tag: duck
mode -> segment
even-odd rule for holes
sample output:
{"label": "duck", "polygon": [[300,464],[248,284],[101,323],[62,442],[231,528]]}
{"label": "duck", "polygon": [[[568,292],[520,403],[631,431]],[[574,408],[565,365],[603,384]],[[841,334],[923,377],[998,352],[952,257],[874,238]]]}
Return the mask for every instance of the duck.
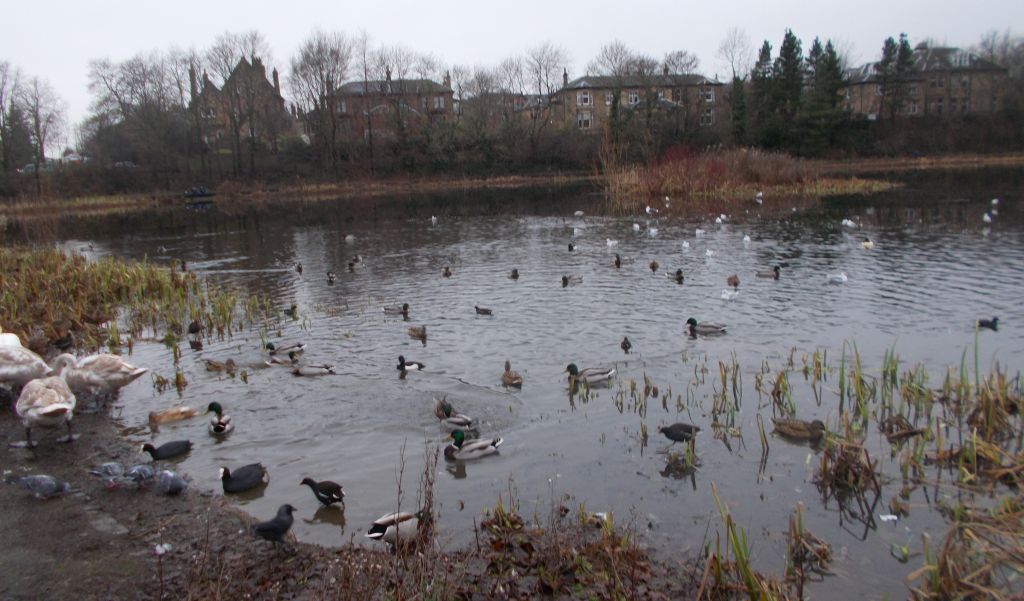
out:
{"label": "duck", "polygon": [[326,275],[328,284],[334,284],[336,280],[336,275],[333,271],[329,271]]}
{"label": "duck", "polygon": [[683,272],[681,267],[674,272],[676,273],[666,274],[669,278],[673,280],[678,284],[683,284],[685,279]]}
{"label": "duck", "polygon": [[443,277],[447,278],[451,278],[452,276],[452,272],[449,266],[445,266],[443,272]]}
{"label": "duck", "polygon": [[659,211],[655,208],[650,206],[650,205],[645,206],[645,211],[647,215],[652,216],[658,214]]}
{"label": "duck", "polygon": [[833,274],[828,274],[826,277],[828,283],[833,284],[842,284],[848,281],[849,278],[845,272],[840,272]]}
{"label": "duck", "polygon": [[[298,364],[299,360],[297,353],[293,350],[288,352],[287,357],[284,357],[280,355],[271,355],[264,363],[268,366],[279,365],[294,366]],[[210,369],[209,362],[208,364],[208,369]],[[228,361],[234,363],[230,359]]]}
{"label": "duck", "polygon": [[300,261],[295,264],[295,269],[297,273],[301,275],[303,272],[303,267]]}
{"label": "duck", "polygon": [[148,372],[148,368],[138,367],[126,361],[121,356],[110,354],[97,354],[77,359],[73,355],[65,353],[58,356],[54,361],[54,374],[63,374],[70,388],[78,394],[91,394],[95,396],[113,396],[121,389]]}
{"label": "duck", "polygon": [[629,337],[624,337],[620,345],[620,347],[624,353],[629,354],[632,347],[632,345],[628,338]]}
{"label": "duck", "polygon": [[475,311],[477,315],[488,316],[493,315],[493,311],[489,308],[474,306]]}
{"label": "duck", "polygon": [[656,273],[659,266],[658,262],[656,260],[652,260],[649,264],[649,267],[652,272],[652,273]]}
{"label": "duck", "polygon": [[151,427],[155,429],[160,424],[171,423],[188,419],[197,415],[197,411],[189,406],[180,406],[158,411],[148,413],[148,422]]}
{"label": "duck", "polygon": [[363,262],[361,255],[357,254],[350,259],[351,263],[355,264],[359,264]]}
{"label": "duck", "polygon": [[34,379],[24,385],[15,406],[16,414],[21,418],[26,431],[25,447],[32,448],[36,446],[31,437],[31,430],[36,427],[54,428],[63,425],[67,427],[67,437],[60,439],[64,442],[73,442],[75,438],[72,429],[73,412],[76,406],[76,397],[62,376],[50,376],[45,378]]}
{"label": "duck", "polygon": [[149,454],[153,461],[166,460],[180,457],[190,452],[192,446],[192,442],[188,440],[177,440],[165,443],[157,447],[148,443],[142,445],[141,451]]}
{"label": "duck", "polygon": [[561,285],[563,288],[567,287],[571,285],[576,285],[583,282],[582,276],[576,275],[569,276],[563,275],[561,279]]}
{"label": "duck", "polygon": [[11,344],[0,345],[0,383],[5,383],[17,390],[26,385],[30,381],[50,375],[54,371],[38,354],[21,346],[19,341],[18,347]]}
{"label": "duck", "polygon": [[418,326],[413,326],[408,328],[407,333],[409,336],[422,342],[425,343],[427,339],[427,329],[426,325],[422,325]]}
{"label": "duck", "polygon": [[398,358],[399,362],[398,363],[397,369],[404,372],[407,371],[414,371],[423,370],[426,366],[422,363],[414,361],[406,361],[405,357],[400,355]]}
{"label": "duck", "polygon": [[985,212],[987,213],[984,213],[982,219],[984,223],[988,224],[992,223],[992,218],[989,212]]}
{"label": "duck", "polygon": [[403,546],[415,542],[419,536],[420,524],[428,521],[428,513],[420,511],[416,513],[400,512],[385,514],[373,522],[365,537],[387,543],[392,547]]}
{"label": "duck", "polygon": [[239,468],[232,473],[227,467],[220,468],[220,477],[223,489],[225,493],[241,493],[261,486],[269,482],[269,475],[266,469],[259,463],[254,463]]}
{"label": "duck", "polygon": [[311,376],[334,375],[336,374],[332,365],[323,364],[321,365],[310,365],[297,365],[292,369],[292,374],[296,376]]}
{"label": "duck", "polygon": [[998,326],[999,318],[994,316],[991,320],[987,319],[981,319],[977,320],[976,324],[977,328],[982,329],[989,329],[993,331],[998,331]]}
{"label": "duck", "polygon": [[283,310],[284,315],[291,318],[295,319],[299,316],[297,304],[293,304],[288,308]]}
{"label": "duck", "polygon": [[522,375],[515,371],[512,372],[510,360],[506,360],[504,366],[504,371],[502,375],[502,382],[505,387],[521,388],[523,384],[523,379]]}
{"label": "duck", "polygon": [[759,278],[772,279],[778,280],[780,278],[781,268],[779,265],[775,265],[771,270],[767,270],[757,271],[755,275]]}
{"label": "duck", "polygon": [[467,440],[464,432],[457,428],[451,435],[453,442],[444,448],[444,455],[446,460],[467,461],[478,459],[498,452],[498,447],[504,442],[501,436],[488,439],[475,439]]}
{"label": "duck", "polygon": [[[224,362],[211,359],[205,360],[206,370],[213,372],[223,372],[232,373],[236,370],[236,365],[233,359],[229,358]],[[275,356],[271,356],[271,361],[278,358]]]}
{"label": "duck", "polygon": [[702,429],[697,426],[682,422],[678,422],[667,426],[659,426],[656,430],[674,443],[678,442],[688,442]]}
{"label": "duck", "polygon": [[622,262],[621,258],[619,254],[616,254],[614,259],[613,264],[616,268],[621,268]]}
{"label": "duck", "polygon": [[193,339],[189,340],[189,345],[191,350],[198,351],[202,351],[204,347],[202,340],[198,339]]}
{"label": "duck", "polygon": [[821,420],[806,421],[797,419],[785,418],[772,418],[774,428],[773,432],[790,439],[814,442],[821,440],[825,430],[825,426]]}
{"label": "duck", "polygon": [[231,422],[231,417],[224,413],[222,406],[217,402],[212,402],[208,404],[207,413],[215,413],[209,422],[208,429],[209,433],[216,436],[223,436],[229,434],[233,431],[234,426]]}
{"label": "duck", "polygon": [[708,335],[720,335],[726,333],[726,326],[712,323],[698,323],[695,318],[690,317],[686,322],[691,337],[695,337],[699,334],[707,336]]}
{"label": "duck", "polygon": [[269,342],[264,346],[270,355],[288,355],[292,352],[297,353],[295,354],[303,353],[305,349],[305,344],[302,342],[296,342],[279,345],[275,345],[273,342]]}
{"label": "duck", "polygon": [[874,248],[875,244],[870,238],[865,237],[861,243],[861,247],[866,250],[870,250]]}
{"label": "duck", "polygon": [[574,251],[576,247],[574,243],[570,242],[568,244],[568,250],[569,252],[573,252]]}
{"label": "duck", "polygon": [[731,301],[736,299],[739,294],[738,290],[731,290],[727,288],[722,290],[721,297],[722,300]]}
{"label": "duck", "polygon": [[300,486],[304,485],[309,487],[318,501],[327,508],[335,503],[340,503],[344,508],[345,502],[344,503],[345,494],[340,484],[329,480],[317,481],[309,477],[304,477],[300,483]]}
{"label": "duck", "polygon": [[520,276],[519,271],[517,268],[513,268],[508,276],[509,278],[514,280],[518,280]]}
{"label": "duck", "polygon": [[387,315],[401,315],[404,317],[408,317],[409,311],[409,303],[404,303],[400,305],[385,305],[383,308],[383,312]]}
{"label": "duck", "polygon": [[565,371],[570,375],[568,377],[570,384],[577,383],[583,383],[589,385],[599,384],[607,381],[615,375],[616,371],[614,367],[608,368],[599,367],[597,368],[589,368],[579,369],[575,363],[569,363]]}
{"label": "duck", "polygon": [[475,430],[476,423],[474,419],[468,415],[457,413],[451,403],[447,401],[445,396],[440,398],[435,398],[435,406],[434,411],[444,428],[449,431],[460,430]]}
{"label": "duck", "polygon": [[289,504],[283,504],[278,509],[274,518],[263,522],[258,522],[252,526],[252,531],[254,535],[265,540],[270,541],[274,544],[275,548],[277,544],[284,542],[284,539],[294,522],[293,513],[297,509]]}
{"label": "duck", "polygon": [[737,289],[740,283],[739,278],[737,274],[732,274],[727,279],[727,285],[736,289]]}

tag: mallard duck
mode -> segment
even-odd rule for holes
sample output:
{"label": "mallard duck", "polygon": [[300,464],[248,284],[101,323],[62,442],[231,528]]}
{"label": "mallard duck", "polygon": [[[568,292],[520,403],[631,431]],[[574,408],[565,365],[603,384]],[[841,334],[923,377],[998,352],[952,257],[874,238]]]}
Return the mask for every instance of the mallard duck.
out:
{"label": "mallard duck", "polygon": [[268,342],[265,347],[270,355],[289,355],[293,352],[297,354],[305,352],[305,344],[301,342],[296,342],[284,344],[278,346],[271,342]]}
{"label": "mallard duck", "polygon": [[408,317],[409,309],[409,303],[404,303],[401,305],[387,305],[383,307],[383,312],[387,315],[400,315]]}
{"label": "mallard duck", "polygon": [[332,365],[323,364],[321,365],[298,365],[293,368],[292,373],[296,376],[312,376],[333,375],[336,373],[334,370]]}
{"label": "mallard duck", "polygon": [[508,277],[514,280],[518,280],[520,276],[519,272],[517,268],[513,268]]}
{"label": "mallard duck", "polygon": [[427,339],[427,328],[425,324],[420,326],[413,326],[408,328],[407,332],[409,336],[420,341],[425,343]]}
{"label": "mallard duck", "polygon": [[26,441],[24,445],[30,448],[36,446],[31,437],[31,430],[35,427],[53,428],[65,424],[68,433],[66,438],[60,439],[65,442],[72,442],[75,438],[72,431],[72,420],[77,398],[61,376],[51,376],[29,381],[22,389],[15,407],[17,415],[21,418],[26,431]]}
{"label": "mallard duck", "polygon": [[375,520],[365,536],[371,539],[383,541],[393,547],[406,545],[415,542],[419,536],[420,523],[427,521],[427,514],[422,511],[416,513],[400,512],[386,514]]}
{"label": "mallard duck", "polygon": [[341,503],[342,507],[345,505],[344,500],[345,494],[341,485],[332,481],[324,480],[319,482],[308,477],[304,477],[300,484],[308,486],[312,491],[317,500],[326,507],[328,507],[335,503]]}
{"label": "mallard duck", "polygon": [[441,422],[441,424],[446,430],[451,431],[460,429],[469,430],[474,430],[476,425],[474,419],[468,415],[457,413],[451,403],[447,401],[446,397],[435,398],[435,414]]}
{"label": "mallard duck", "polygon": [[283,310],[284,315],[293,319],[297,319],[299,317],[297,304],[293,304],[288,308]]}
{"label": "mallard duck", "polygon": [[510,360],[506,360],[504,367],[504,371],[502,375],[502,382],[505,387],[521,388],[523,384],[523,377],[518,372],[512,371]]}
{"label": "mallard duck", "polygon": [[649,267],[652,272],[652,273],[656,273],[657,270],[659,266],[658,262],[656,260],[652,260],[649,264]]}
{"label": "mallard duck", "polygon": [[222,406],[217,402],[210,402],[207,408],[207,413],[212,413],[216,414],[211,419],[208,426],[209,433],[216,436],[221,436],[229,434],[233,431],[234,426],[231,422],[231,417],[224,413]]}
{"label": "mallard duck", "polygon": [[727,285],[737,289],[740,283],[739,278],[737,274],[732,274],[727,279]]}
{"label": "mallard duck", "polygon": [[198,339],[193,339],[189,340],[189,345],[192,350],[197,351],[202,351],[204,347],[202,340]]}
{"label": "mallard duck", "polygon": [[993,331],[998,331],[998,326],[999,318],[994,316],[991,320],[985,319],[979,319],[976,324],[979,329],[989,329]]}
{"label": "mallard duck", "polygon": [[624,337],[619,347],[627,354],[631,351],[632,345],[628,338],[629,337]]}
{"label": "mallard duck", "polygon": [[692,317],[686,321],[689,331],[690,336],[695,337],[699,334],[704,335],[720,335],[726,333],[726,326],[712,323],[699,323]]}
{"label": "mallard duck", "polygon": [[700,427],[682,422],[678,422],[667,426],[659,426],[656,430],[674,443],[679,442],[687,442],[693,438],[701,429]]}
{"label": "mallard duck", "polygon": [[447,278],[451,278],[453,274],[452,271],[449,266],[445,266],[443,272],[443,277]]}
{"label": "mallard duck", "polygon": [[771,270],[767,270],[757,271],[755,275],[759,278],[772,279],[778,280],[780,277],[781,268],[779,265],[775,265]]}
{"label": "mallard duck", "polygon": [[87,393],[99,396],[111,396],[150,370],[147,368],[137,367],[129,363],[119,356],[110,354],[97,354],[77,359],[69,354],[61,354],[54,361],[54,370],[56,374],[63,374],[70,388],[78,394]]}
{"label": "mallard duck", "polygon": [[284,504],[279,507],[274,518],[266,521],[257,523],[252,526],[252,532],[258,537],[272,542],[275,546],[280,543],[284,543],[284,538],[289,531],[294,521],[293,512],[297,510],[290,504]]}
{"label": "mallard duck", "polygon": [[182,456],[190,452],[192,445],[191,441],[187,440],[177,440],[165,443],[157,447],[148,443],[142,445],[141,450],[149,454],[153,461],[166,460]]}
{"label": "mallard duck", "polygon": [[266,469],[259,463],[254,463],[239,468],[232,473],[227,467],[220,468],[220,478],[222,482],[222,486],[225,493],[241,493],[256,488],[269,482],[269,475]]}
{"label": "mallard duck", "polygon": [[615,367],[607,368],[589,368],[579,369],[575,363],[569,363],[565,371],[569,374],[568,378],[570,383],[583,383],[589,385],[593,385],[607,382],[616,372]]}
{"label": "mallard duck", "polygon": [[422,363],[414,361],[406,361],[404,356],[399,355],[398,360],[399,360],[398,364],[397,369],[404,372],[407,371],[416,371],[424,369],[425,365]]}
{"label": "mallard duck", "polygon": [[333,271],[329,271],[326,275],[328,284],[334,284],[336,280],[336,276],[334,272]]}
{"label": "mallard duck", "polygon": [[561,279],[561,285],[563,288],[567,287],[571,285],[576,285],[583,282],[582,276],[576,275],[569,276],[563,275]]}
{"label": "mallard duck", "polygon": [[493,311],[489,308],[474,306],[475,311],[477,315],[488,316],[493,315]]}
{"label": "mallard duck", "polygon": [[874,248],[875,244],[870,238],[865,237],[861,243],[861,247],[866,250],[870,250]]}
{"label": "mallard duck", "polygon": [[678,284],[683,284],[685,279],[682,269],[677,269],[675,273],[667,273],[666,276],[674,281]]}
{"label": "mallard duck", "polygon": [[[294,350],[288,352],[287,357],[284,357],[280,355],[271,355],[265,363],[267,366],[280,365],[293,366],[298,364],[299,360],[298,354]],[[209,370],[209,363],[208,368]]]}
{"label": "mallard duck", "polygon": [[497,452],[499,447],[503,442],[503,438],[499,437],[487,439],[477,439],[467,440],[464,432],[458,429],[452,432],[451,437],[454,440],[444,450],[444,455],[447,460],[466,461],[478,459]]}
{"label": "mallard duck", "polygon": [[302,274],[303,272],[303,267],[300,261],[295,264],[295,269],[297,273]]}
{"label": "mallard duck", "polygon": [[[236,365],[233,359],[229,358],[223,362],[211,359],[207,359],[205,363],[207,371],[218,372],[225,372],[232,373],[236,370]],[[271,361],[277,358],[276,356],[272,356]]]}
{"label": "mallard duck", "polygon": [[0,345],[0,382],[8,384],[15,389],[19,389],[34,379],[42,378],[50,374],[53,370],[41,357],[32,351],[21,346],[20,341],[17,347],[12,344]]}
{"label": "mallard duck", "polygon": [[180,406],[149,413],[148,418],[148,422],[151,427],[158,426],[159,424],[172,423],[193,417],[198,414],[196,410],[188,406]]}
{"label": "mallard duck", "polygon": [[574,243],[570,242],[568,244],[568,250],[569,252],[573,252],[574,251],[576,247]]}
{"label": "mallard duck", "polygon": [[798,440],[815,442],[821,440],[825,430],[823,422],[819,420],[807,421],[797,419],[779,418],[772,418],[774,428],[774,432],[791,439]]}
{"label": "mallard duck", "polygon": [[844,272],[841,272],[833,274],[827,274],[827,282],[831,284],[842,284],[848,281],[848,275]]}

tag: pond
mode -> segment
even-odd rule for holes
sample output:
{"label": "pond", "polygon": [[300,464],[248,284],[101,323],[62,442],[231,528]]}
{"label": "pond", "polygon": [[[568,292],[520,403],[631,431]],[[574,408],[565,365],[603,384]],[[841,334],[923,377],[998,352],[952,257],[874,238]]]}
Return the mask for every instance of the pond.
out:
{"label": "pond", "polygon": [[[762,217],[753,202],[726,218],[600,217],[600,197],[587,190],[481,193],[458,196],[263,208],[256,211],[167,212],[61,225],[60,236],[74,250],[161,262],[182,260],[201,277],[244,293],[270,295],[282,309],[296,303],[299,317],[223,340],[209,338],[197,353],[182,342],[180,368],[189,382],[179,399],[173,389],[159,394],[145,377],[124,391],[113,411],[134,441],[191,439],[196,447],[179,466],[198,488],[220,491],[217,469],[260,461],[270,470],[270,485],[259,495],[235,500],[255,516],[268,517],[283,502],[298,507],[294,531],[300,540],[329,545],[360,542],[372,519],[396,509],[401,479],[402,509],[413,508],[426,454],[446,439],[433,415],[433,398],[441,396],[482,422],[481,434],[505,437],[499,454],[470,463],[439,463],[434,492],[443,547],[471,544],[482,510],[513,494],[523,514],[544,519],[560,505],[612,512],[617,522],[634,525],[642,543],[671,559],[694,557],[715,540],[722,523],[711,484],[749,538],[756,567],[779,575],[784,568],[787,522],[799,501],[806,505],[805,526],[833,546],[835,575],[810,586],[835,597],[905,597],[905,575],[920,565],[920,557],[903,564],[889,554],[893,544],[919,554],[924,532],[938,545],[947,525],[935,507],[958,492],[952,487],[912,487],[909,516],[891,522],[878,519],[901,488],[899,459],[877,427],[869,427],[864,444],[884,475],[881,498],[869,516],[841,512],[833,500],[825,504],[813,481],[820,450],[770,435],[764,464],[756,415],[770,428],[772,380],[793,361],[788,377],[797,416],[838,427],[837,367],[858,352],[866,372],[877,375],[888,350],[899,354],[901,371],[921,362],[938,388],[947,370],[977,355],[985,373],[997,362],[1015,375],[1024,353],[1024,304],[1019,300],[1024,266],[1024,219],[1018,174],[979,172],[968,174],[910,175],[901,190],[869,198],[843,198],[786,214],[786,199],[765,199],[766,206],[782,207],[785,218]],[[216,399],[232,417],[237,430],[222,442],[208,436],[203,418],[165,426],[153,437],[145,427],[147,413],[181,403],[201,408]],[[685,478],[666,469],[666,443],[656,428],[679,420],[701,426],[695,447],[700,468]],[[264,367],[263,335],[276,342],[305,341],[305,362],[334,364],[336,375],[301,379],[283,367]],[[738,366],[740,392],[727,394],[739,409],[716,419],[735,428],[724,441],[713,434],[711,409],[722,390],[719,366]],[[616,367],[611,387],[570,396],[564,371],[570,364]],[[348,496],[345,511],[323,511],[300,481],[305,476],[342,482]],[[132,361],[173,377],[173,353],[154,340],[136,345]],[[817,351],[831,369],[817,396],[801,370]],[[683,324],[689,318],[728,325],[724,336],[689,338]],[[205,370],[205,360],[233,358],[248,381]],[[506,358],[526,380],[521,390],[503,389],[500,378]],[[631,380],[642,398],[645,379],[660,389],[642,408],[631,401]],[[402,379],[396,365],[400,354],[427,367]],[[383,305],[409,303],[409,321],[383,313]],[[1003,328],[974,332],[977,318],[996,316]],[[722,299],[728,275],[741,279],[734,299]],[[427,325],[426,344],[407,335],[411,325]],[[992,198],[1000,198],[993,224],[982,223]],[[780,264],[779,280],[753,277]],[[847,273],[846,283],[829,284],[828,274]],[[678,268],[686,276],[683,285],[666,276]],[[582,277],[578,284],[562,287],[562,275]],[[493,316],[476,315],[475,305],[492,308]],[[633,343],[628,355],[619,347],[624,335]],[[346,266],[356,254],[363,259],[350,271]]]}

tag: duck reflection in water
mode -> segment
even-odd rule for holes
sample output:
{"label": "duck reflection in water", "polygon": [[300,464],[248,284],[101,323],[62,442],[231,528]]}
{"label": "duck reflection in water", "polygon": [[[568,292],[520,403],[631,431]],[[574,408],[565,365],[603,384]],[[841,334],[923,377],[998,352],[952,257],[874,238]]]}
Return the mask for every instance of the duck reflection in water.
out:
{"label": "duck reflection in water", "polygon": [[447,462],[445,466],[446,471],[456,479],[464,479],[467,477],[466,466],[466,461],[455,461],[453,462]]}
{"label": "duck reflection in water", "polygon": [[311,525],[318,524],[328,524],[338,526],[344,534],[346,522],[344,507],[337,505],[319,507],[311,519],[302,518],[304,522]]}

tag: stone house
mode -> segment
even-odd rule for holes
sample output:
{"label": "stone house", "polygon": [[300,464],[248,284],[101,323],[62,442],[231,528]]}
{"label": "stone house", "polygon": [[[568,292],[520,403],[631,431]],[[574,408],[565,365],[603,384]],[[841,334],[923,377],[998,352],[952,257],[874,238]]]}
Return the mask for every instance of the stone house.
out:
{"label": "stone house", "polygon": [[445,76],[443,83],[438,83],[428,79],[393,79],[388,68],[385,80],[355,81],[342,85],[336,93],[334,107],[341,120],[340,126],[343,137],[352,142],[368,141],[372,132],[374,138],[383,141],[395,140],[406,132],[415,131],[427,125],[443,123],[454,123],[453,93],[449,75]]}
{"label": "stone house", "polygon": [[1008,70],[959,48],[943,47],[932,48],[920,43],[913,51],[913,64],[910,74],[887,86],[881,75],[877,61],[846,71],[844,85],[840,90],[844,107],[852,113],[873,120],[891,113],[904,118],[928,116],[938,118],[995,113],[1004,106]]}

